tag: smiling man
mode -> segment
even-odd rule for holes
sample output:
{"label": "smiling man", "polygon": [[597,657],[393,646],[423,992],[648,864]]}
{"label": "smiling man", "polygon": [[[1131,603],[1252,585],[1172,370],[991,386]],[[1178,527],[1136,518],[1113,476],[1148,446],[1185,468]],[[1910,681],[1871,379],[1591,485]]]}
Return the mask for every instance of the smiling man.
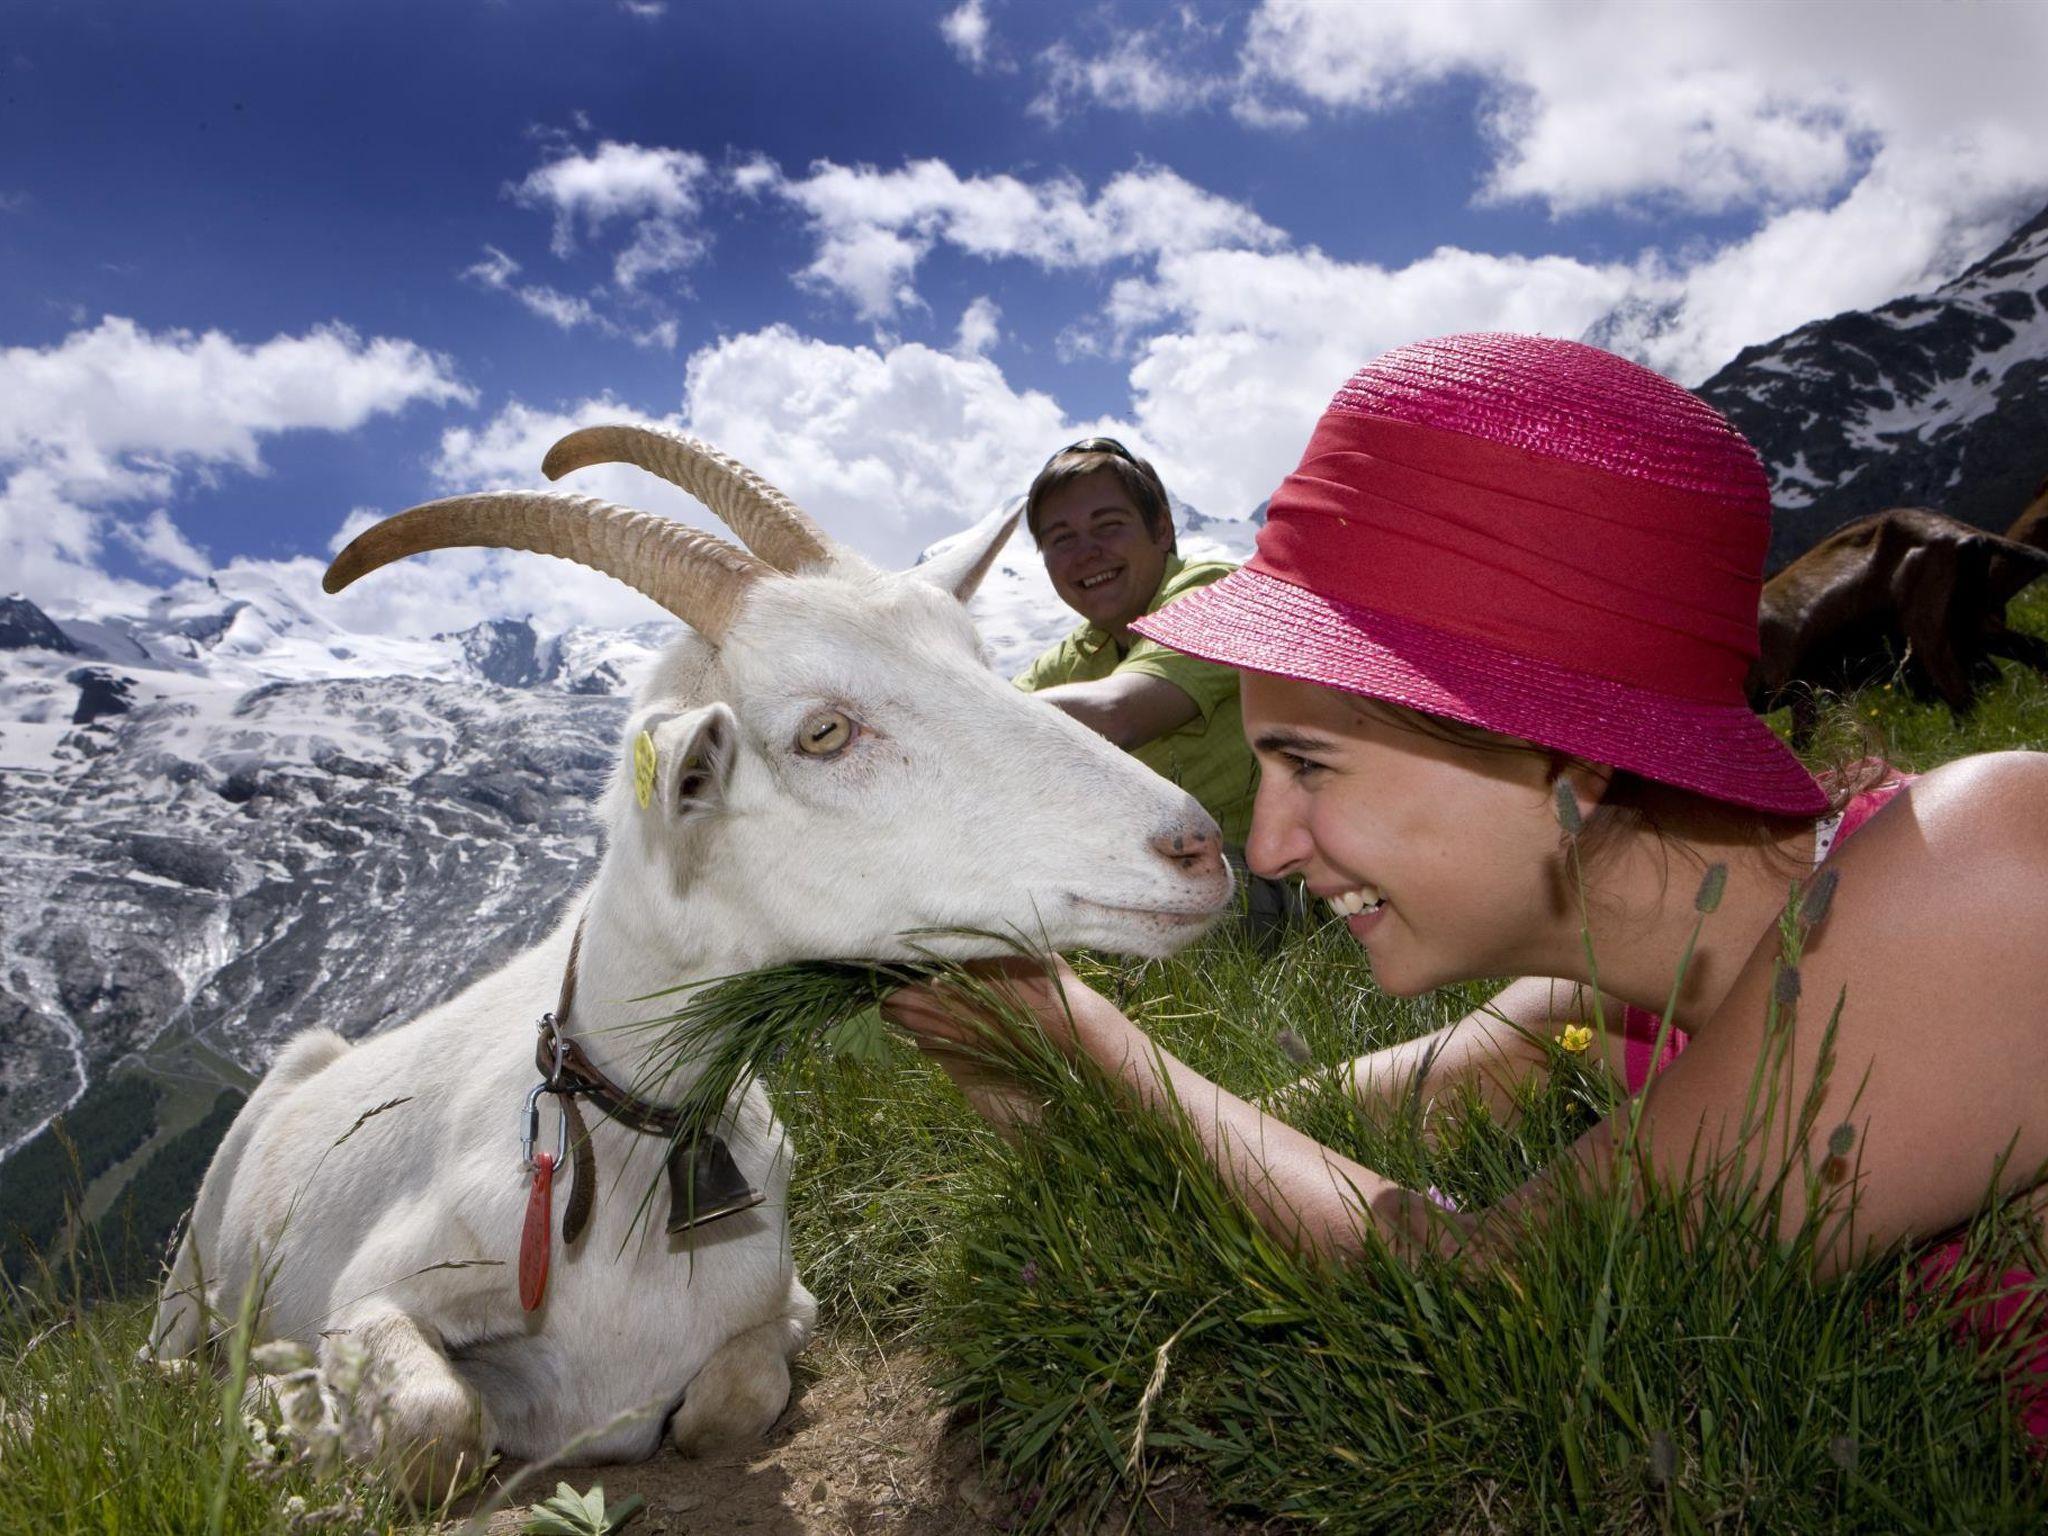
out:
{"label": "smiling man", "polygon": [[1017,687],[1039,694],[1191,793],[1216,818],[1231,849],[1241,849],[1249,828],[1258,769],[1243,737],[1236,672],[1177,653],[1131,632],[1132,621],[1236,569],[1229,562],[1185,562],[1178,556],[1168,497],[1154,469],[1112,438],[1086,438],[1053,455],[1031,484],[1025,517],[1057,593],[1085,622],[1016,678]]}

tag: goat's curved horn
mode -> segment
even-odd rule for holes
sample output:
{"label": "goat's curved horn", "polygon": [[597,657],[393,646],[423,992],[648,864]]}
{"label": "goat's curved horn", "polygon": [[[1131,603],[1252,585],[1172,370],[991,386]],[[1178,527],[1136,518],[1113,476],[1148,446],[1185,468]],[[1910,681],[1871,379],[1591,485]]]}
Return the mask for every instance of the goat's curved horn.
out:
{"label": "goat's curved horn", "polygon": [[409,555],[439,548],[469,547],[518,549],[566,558],[609,574],[654,600],[716,645],[722,640],[742,599],[755,581],[775,574],[761,561],[717,537],[664,517],[618,507],[598,499],[561,493],[501,491],[446,498],[409,509],[377,523],[356,537],[333,561],[322,580],[325,591],[335,594],[372,570]]}
{"label": "goat's curved horn", "polygon": [[832,546],[820,527],[787,496],[738,461],[707,444],[682,434],[638,425],[614,424],[586,427],[567,434],[548,451],[541,469],[550,480],[595,463],[631,462],[684,489],[719,516],[750,549],[781,571],[790,572],[829,560]]}

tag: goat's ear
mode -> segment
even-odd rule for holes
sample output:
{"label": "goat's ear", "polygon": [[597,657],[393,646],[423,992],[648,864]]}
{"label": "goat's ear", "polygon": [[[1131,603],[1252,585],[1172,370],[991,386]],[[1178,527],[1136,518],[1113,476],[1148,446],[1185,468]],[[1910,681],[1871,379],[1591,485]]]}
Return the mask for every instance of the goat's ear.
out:
{"label": "goat's ear", "polygon": [[964,604],[974,595],[997,555],[1014,530],[1023,512],[1022,498],[990,515],[979,523],[946,543],[928,559],[912,569],[911,575],[948,591]]}
{"label": "goat's ear", "polygon": [[713,703],[684,713],[646,717],[632,735],[629,766],[636,796],[645,812],[687,819],[713,812],[721,804],[736,753],[738,735],[737,720],[727,704]]}

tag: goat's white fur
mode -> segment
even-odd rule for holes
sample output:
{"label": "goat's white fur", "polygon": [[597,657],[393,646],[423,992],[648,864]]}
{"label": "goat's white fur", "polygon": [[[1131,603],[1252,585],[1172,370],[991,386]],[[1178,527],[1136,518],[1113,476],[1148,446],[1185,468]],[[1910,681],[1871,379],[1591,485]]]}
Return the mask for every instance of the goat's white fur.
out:
{"label": "goat's white fur", "polygon": [[[554,1005],[577,917],[586,915],[573,1033],[613,1078],[631,1083],[644,1063],[645,1036],[615,1029],[649,1013],[629,1000],[665,987],[801,957],[906,957],[906,932],[934,925],[1036,930],[1053,944],[1163,954],[1197,933],[1229,895],[1213,823],[1190,797],[1049,706],[992,674],[963,606],[1015,519],[992,521],[916,571],[885,575],[843,550],[828,566],[755,584],[718,649],[685,631],[642,690],[601,808],[607,851],[592,883],[551,938],[410,1024],[352,1046],[325,1030],[291,1040],[230,1130],[209,1170],[158,1310],[157,1355],[194,1355],[254,1282],[264,1285],[259,1333],[322,1348],[343,1329],[366,1345],[392,1399],[390,1455],[427,1491],[493,1451],[591,1461],[647,1457],[667,1434],[686,1451],[761,1433],[781,1411],[815,1305],[793,1270],[784,1211],[790,1165],[781,1128],[758,1084],[729,1106],[731,1153],[767,1203],[674,1238],[635,1210],[662,1167],[660,1145],[589,1112],[601,1187],[589,1231],[565,1251],[557,1234],[545,1306],[523,1314],[514,1277],[528,1186],[516,1139],[519,1106],[534,1082],[534,1019]],[[858,738],[834,760],[807,757],[794,746],[804,720],[829,707],[859,722]],[[658,747],[652,805],[637,804],[630,743],[645,729]],[[1210,850],[1202,860],[1169,857],[1153,840],[1178,835]],[[543,1147],[554,1144],[553,1108],[544,1102]],[[973,942],[941,939],[941,951],[975,954]]]}

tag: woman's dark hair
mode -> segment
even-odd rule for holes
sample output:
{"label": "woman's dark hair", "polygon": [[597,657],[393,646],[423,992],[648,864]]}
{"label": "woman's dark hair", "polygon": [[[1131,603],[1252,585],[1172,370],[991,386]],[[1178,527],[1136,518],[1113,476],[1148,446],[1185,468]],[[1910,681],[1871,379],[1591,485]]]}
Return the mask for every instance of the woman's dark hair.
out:
{"label": "woman's dark hair", "polygon": [[[1813,819],[1725,805],[1694,792],[1653,781],[1627,770],[1614,769],[1602,800],[1575,836],[1581,861],[1590,866],[1619,834],[1637,829],[1653,833],[1668,850],[1677,846],[1705,868],[1679,827],[1703,811],[1725,828],[1733,823],[1758,848],[1769,848],[1797,826],[1811,824]],[[1847,712],[1836,710],[1824,716],[1827,728],[1806,757],[1828,800],[1829,813],[1839,813],[1854,799],[1890,775],[1880,739]],[[1487,729],[1362,695],[1349,695],[1354,706],[1403,728],[1471,750],[1535,754],[1548,760],[1548,776],[1553,783],[1573,767],[1592,767],[1591,761]]]}
{"label": "woman's dark hair", "polygon": [[1056,452],[1049,458],[1032,483],[1026,498],[1026,523],[1035,542],[1039,539],[1038,518],[1045,497],[1093,473],[1104,472],[1112,474],[1140,515],[1147,530],[1155,536],[1163,529],[1167,532],[1169,551],[1176,547],[1169,501],[1162,482],[1149,462],[1133,454],[1115,438],[1097,436],[1083,439]]}

